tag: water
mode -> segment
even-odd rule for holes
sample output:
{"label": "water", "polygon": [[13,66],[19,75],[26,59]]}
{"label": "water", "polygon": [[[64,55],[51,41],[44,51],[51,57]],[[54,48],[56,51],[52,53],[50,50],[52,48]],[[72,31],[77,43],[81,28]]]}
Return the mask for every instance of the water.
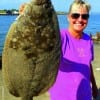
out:
{"label": "water", "polygon": [[3,46],[5,39],[6,35],[11,24],[14,20],[15,20],[16,16],[7,16],[3,15],[5,16],[0,15],[0,56],[2,54]]}
{"label": "water", "polygon": [[[3,47],[3,46],[5,39],[6,35],[11,24],[15,19],[17,16],[16,15],[14,16],[7,16],[3,15],[5,16],[0,15],[0,55],[1,55]],[[90,34],[95,34],[96,32],[100,32],[100,14],[91,14],[90,19],[89,17],[89,22],[87,27],[84,31],[88,33],[88,34],[92,33]],[[65,28],[69,27],[68,26],[68,23],[67,16],[65,15],[58,15],[58,18],[60,29]]]}

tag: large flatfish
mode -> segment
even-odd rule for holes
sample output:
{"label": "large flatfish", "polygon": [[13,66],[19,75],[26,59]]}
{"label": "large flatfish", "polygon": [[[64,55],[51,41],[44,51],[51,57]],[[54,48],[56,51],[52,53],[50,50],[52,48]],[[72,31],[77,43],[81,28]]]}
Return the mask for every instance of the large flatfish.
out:
{"label": "large flatfish", "polygon": [[19,15],[19,16],[16,21],[13,22],[8,32],[5,40],[4,47],[2,55],[2,69],[4,82],[10,93],[17,97],[22,97],[22,100],[32,100],[32,97],[39,95],[45,92],[52,86],[56,79],[60,57],[60,51],[61,47],[60,38],[60,34],[58,22],[57,18],[56,13],[50,0],[31,0],[25,7],[23,14]]}

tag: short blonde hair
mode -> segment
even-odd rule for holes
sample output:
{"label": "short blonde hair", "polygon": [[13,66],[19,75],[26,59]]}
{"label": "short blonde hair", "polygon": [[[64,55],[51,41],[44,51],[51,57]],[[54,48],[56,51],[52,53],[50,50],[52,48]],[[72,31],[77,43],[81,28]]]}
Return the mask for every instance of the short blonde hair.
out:
{"label": "short blonde hair", "polygon": [[72,11],[72,7],[76,5],[77,6],[81,6],[86,7],[88,14],[91,8],[90,3],[89,5],[86,1],[85,3],[85,0],[84,1],[82,0],[74,0],[74,1],[70,6],[68,14],[69,13]]}

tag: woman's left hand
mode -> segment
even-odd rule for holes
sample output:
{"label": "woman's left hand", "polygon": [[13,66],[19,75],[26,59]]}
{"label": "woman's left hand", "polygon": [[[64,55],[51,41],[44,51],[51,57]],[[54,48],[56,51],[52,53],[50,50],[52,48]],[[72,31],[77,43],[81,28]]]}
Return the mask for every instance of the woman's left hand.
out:
{"label": "woman's left hand", "polygon": [[94,90],[93,96],[95,98],[92,100],[100,100],[100,87],[97,92],[96,94]]}

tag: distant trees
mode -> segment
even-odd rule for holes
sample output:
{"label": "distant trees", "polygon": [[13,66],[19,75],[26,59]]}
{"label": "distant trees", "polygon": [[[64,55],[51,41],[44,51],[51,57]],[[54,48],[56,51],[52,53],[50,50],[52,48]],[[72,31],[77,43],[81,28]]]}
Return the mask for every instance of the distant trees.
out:
{"label": "distant trees", "polygon": [[0,10],[0,14],[9,14],[10,15],[15,13],[13,12],[18,12],[18,10],[17,9],[13,9],[9,10],[5,9],[4,10]]}
{"label": "distant trees", "polygon": [[[0,10],[0,14],[14,14],[14,12],[20,12],[17,10],[19,9],[12,9],[10,10],[6,9],[2,9],[4,10]],[[59,15],[60,13],[60,15],[67,14],[67,12],[59,11],[55,12]],[[19,13],[15,13],[17,14]]]}
{"label": "distant trees", "polygon": [[6,14],[11,15],[12,13],[12,11],[11,10],[8,10],[7,9]]}
{"label": "distant trees", "polygon": [[6,13],[6,10],[0,10],[1,15],[2,13]]}

